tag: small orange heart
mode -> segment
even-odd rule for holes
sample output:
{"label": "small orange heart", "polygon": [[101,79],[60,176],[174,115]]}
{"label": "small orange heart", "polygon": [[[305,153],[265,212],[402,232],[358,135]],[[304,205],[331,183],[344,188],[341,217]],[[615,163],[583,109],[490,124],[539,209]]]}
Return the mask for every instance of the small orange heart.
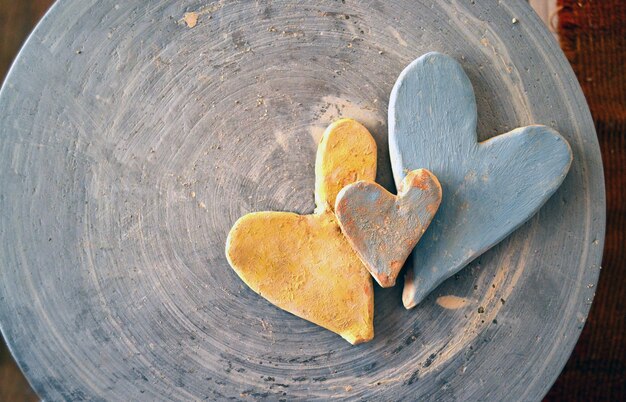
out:
{"label": "small orange heart", "polygon": [[342,119],[329,126],[325,132],[318,149],[316,164],[316,187],[315,196],[317,207],[314,214],[305,216],[286,212],[259,212],[246,215],[239,219],[230,231],[226,245],[226,255],[231,266],[244,282],[253,290],[280,308],[339,334],[353,345],[373,339],[373,283],[370,275],[342,233],[333,210],[338,192],[346,185],[359,180],[374,180],[376,173],[376,145],[371,135],[365,127],[352,119]]}
{"label": "small orange heart", "polygon": [[397,277],[407,258],[431,222],[441,202],[442,192],[440,183],[432,173],[424,169],[418,169],[408,173],[402,183],[396,197],[374,182],[361,181],[345,187],[337,197],[335,213],[344,234],[372,275],[382,287],[394,286]]}

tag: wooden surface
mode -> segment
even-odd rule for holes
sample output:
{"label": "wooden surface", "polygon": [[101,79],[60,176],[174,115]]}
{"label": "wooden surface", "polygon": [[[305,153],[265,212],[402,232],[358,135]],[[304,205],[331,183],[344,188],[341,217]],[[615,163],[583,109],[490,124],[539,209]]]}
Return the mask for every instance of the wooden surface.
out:
{"label": "wooden surface", "polygon": [[589,401],[626,401],[626,279],[626,98],[626,10],[622,0],[591,1],[587,0],[560,0],[559,27],[563,48],[577,75],[588,100],[594,118],[601,147],[606,178],[607,198],[607,229],[602,272],[588,321],[573,354],[559,379],[548,396],[550,401],[574,400]]}
{"label": "wooden surface", "polygon": [[[4,78],[13,60],[27,36],[51,4],[53,0],[30,0],[26,1],[0,0],[0,80]],[[14,361],[3,339],[0,348],[0,401],[30,402],[39,400]]]}
{"label": "wooden surface", "polygon": [[[313,171],[305,162],[313,154],[320,128],[340,113],[363,119],[376,135],[379,146],[385,143],[386,102],[396,76],[415,55],[434,49],[465,57],[473,84],[482,91],[497,94],[511,67],[520,87],[515,102],[500,104],[497,97],[479,100],[479,126],[494,134],[508,126],[521,125],[528,110],[544,109],[590,165],[565,181],[566,210],[581,213],[568,221],[575,226],[587,215],[586,237],[601,227],[602,179],[594,133],[581,96],[566,63],[534,15],[517,2],[408,7],[401,3],[349,4],[318,2],[310,7],[245,6],[238,2],[202,9],[195,29],[176,22],[197,3],[122,4],[117,9],[107,2],[62,2],[51,14],[25,52],[0,103],[4,128],[11,127],[12,137],[2,136],[3,168],[3,203],[11,205],[11,217],[3,210],[1,227],[21,228],[9,238],[2,231],[3,274],[0,320],[11,347],[41,396],[79,398],[94,394],[135,399],[207,397],[360,396],[389,392],[412,399],[423,397],[499,399],[505,396],[534,399],[542,397],[562,367],[582,328],[599,268],[586,259],[599,260],[601,236],[582,240],[577,229],[548,236],[554,214],[541,213],[504,245],[486,254],[480,263],[443,285],[441,293],[467,297],[467,309],[445,310],[433,301],[406,313],[400,305],[398,289],[376,292],[377,341],[354,348],[320,329],[277,310],[240,285],[223,260],[223,240],[232,221],[243,212],[297,205],[296,212],[311,212]],[[519,263],[523,253],[577,253],[595,243],[581,265],[553,269]],[[535,100],[540,88],[557,92],[552,109]],[[389,162],[382,157],[380,181],[391,189]],[[518,245],[539,239],[547,246],[520,252]],[[247,130],[227,131],[223,122],[236,121]],[[498,300],[499,306],[479,305],[479,300]],[[308,185],[295,186],[294,176]],[[507,26],[514,15],[520,23]]]}
{"label": "wooden surface", "polygon": [[37,401],[38,399],[36,394],[30,387],[26,379],[14,361],[8,349],[3,342],[0,346],[0,401],[13,401],[17,402],[24,401]]}

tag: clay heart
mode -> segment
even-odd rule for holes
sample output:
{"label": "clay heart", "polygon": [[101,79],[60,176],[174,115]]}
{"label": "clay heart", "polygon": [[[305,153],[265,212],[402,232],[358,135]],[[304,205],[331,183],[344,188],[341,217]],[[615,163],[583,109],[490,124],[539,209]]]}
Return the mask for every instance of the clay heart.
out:
{"label": "clay heart", "polygon": [[365,127],[353,120],[344,119],[332,124],[325,132],[318,148],[316,163],[316,214],[304,216],[285,212],[259,212],[246,215],[238,220],[230,231],[226,246],[226,255],[231,266],[247,285],[276,306],[339,334],[353,345],[373,339],[373,283],[371,277],[341,232],[333,211],[337,193],[346,185],[359,180],[374,180],[376,173],[376,145],[372,137]]}
{"label": "clay heart", "polygon": [[415,249],[407,271],[402,301],[407,309],[415,306],[433,289],[504,238],[532,216],[556,190],[565,178],[572,161],[572,154],[569,145],[556,131],[544,126],[523,127],[479,143],[476,134],[477,110],[473,88],[461,66],[451,57],[437,53],[429,53],[412,62],[401,74],[392,91],[389,109],[389,139],[394,179],[398,185],[403,179],[407,170],[424,167],[433,172],[441,182],[445,196],[434,221]]}
{"label": "clay heart", "polygon": [[344,234],[374,278],[383,287],[394,286],[397,277],[407,258],[429,225],[439,206],[442,194],[440,185],[436,177],[426,169],[419,169],[409,173],[402,182],[396,197],[374,182],[361,181],[347,186],[339,194],[336,202],[335,213]]}

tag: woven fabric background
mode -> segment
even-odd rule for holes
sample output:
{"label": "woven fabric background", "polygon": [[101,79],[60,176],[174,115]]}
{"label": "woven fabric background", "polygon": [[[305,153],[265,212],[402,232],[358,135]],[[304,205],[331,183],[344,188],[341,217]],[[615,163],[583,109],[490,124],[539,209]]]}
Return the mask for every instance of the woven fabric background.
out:
{"label": "woven fabric background", "polygon": [[581,84],[593,115],[601,148],[604,166],[607,197],[607,228],[602,269],[595,299],[585,327],[575,349],[564,370],[546,398],[549,401],[602,401],[626,401],[626,2],[619,0],[559,0],[558,29],[561,45]]}
{"label": "woven fabric background", "polygon": [[[580,81],[594,117],[603,155],[607,193],[607,232],[602,273],[590,315],[575,350],[563,372],[547,396],[545,401],[626,401],[626,128],[626,2],[618,0],[559,0],[558,27],[562,46]],[[0,81],[4,78],[9,66],[27,35],[53,1],[49,0],[0,0]],[[0,343],[0,401],[37,401],[36,397],[12,359],[5,345]]]}

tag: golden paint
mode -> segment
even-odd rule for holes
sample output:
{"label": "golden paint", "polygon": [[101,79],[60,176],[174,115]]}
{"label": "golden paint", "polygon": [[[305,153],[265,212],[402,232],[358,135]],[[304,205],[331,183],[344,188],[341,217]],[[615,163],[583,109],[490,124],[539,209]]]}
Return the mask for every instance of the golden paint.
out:
{"label": "golden paint", "polygon": [[342,119],[330,125],[324,134],[318,149],[316,164],[316,212],[311,215],[301,215],[285,212],[258,212],[245,215],[236,222],[229,234],[226,245],[226,255],[230,264],[243,281],[253,290],[280,308],[332,331],[353,344],[369,341],[373,338],[373,285],[372,278],[341,232],[332,209],[337,194],[343,186],[359,180],[374,180],[376,172],[376,145],[370,133],[359,123],[350,119]]}
{"label": "golden paint", "polygon": [[342,119],[330,125],[324,134],[318,148],[316,163],[316,181],[315,185],[316,212],[324,210],[333,211],[336,197],[340,190],[347,185],[362,180],[375,180],[377,165],[377,149],[374,139],[364,126],[352,119]]}

